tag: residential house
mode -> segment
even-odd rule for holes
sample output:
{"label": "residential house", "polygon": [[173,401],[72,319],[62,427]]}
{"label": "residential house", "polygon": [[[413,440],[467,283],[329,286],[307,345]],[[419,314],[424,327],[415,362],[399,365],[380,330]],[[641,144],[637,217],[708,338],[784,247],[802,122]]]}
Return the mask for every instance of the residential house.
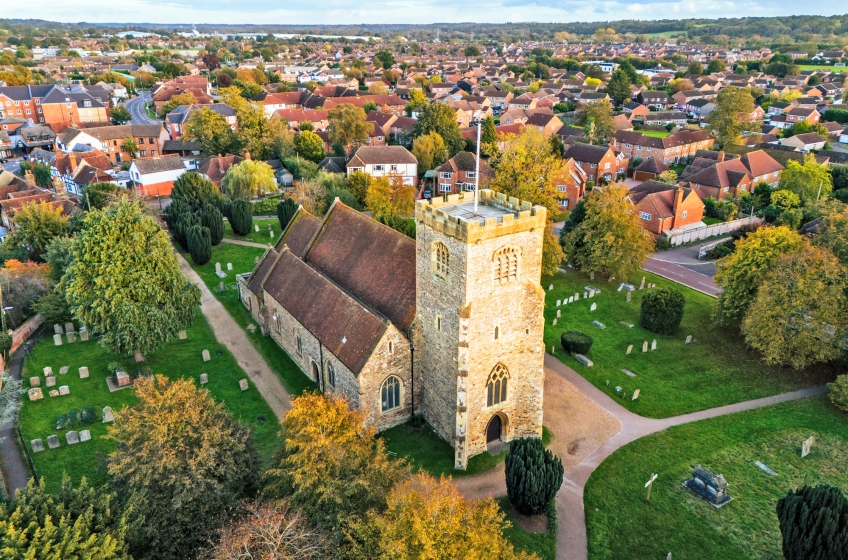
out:
{"label": "residential house", "polygon": [[[475,154],[463,151],[458,153],[436,169],[437,195],[453,194],[465,191],[473,191],[477,180],[477,163]],[[494,175],[492,168],[484,161],[480,161],[480,170],[479,185],[482,189]]]}
{"label": "residential house", "polygon": [[168,155],[158,157],[133,160],[130,169],[130,175],[135,189],[138,194],[144,196],[170,196],[175,181],[187,171],[179,155]]}
{"label": "residential house", "polygon": [[628,167],[629,158],[620,152],[607,145],[594,145],[579,143],[575,143],[568,148],[564,156],[565,159],[573,159],[583,170],[589,179],[596,182],[602,181],[611,182],[621,175],[625,175]]}
{"label": "residential house", "polygon": [[653,157],[647,157],[633,168],[633,179],[641,181],[648,181],[656,179],[664,172],[670,168],[661,161],[659,161]]}
{"label": "residential house", "polygon": [[585,197],[586,191],[586,184],[589,179],[587,172],[572,158],[567,158],[564,163],[562,169],[553,181],[559,194],[559,207],[561,211],[572,210],[579,200]]}
{"label": "residential house", "polygon": [[693,156],[699,150],[708,150],[713,146],[715,139],[711,136],[701,131],[686,130],[679,131],[663,138],[647,136],[637,131],[617,131],[611,144],[613,148],[620,151],[629,158],[639,157],[644,158],[651,157],[657,161],[667,165],[674,165]]}
{"label": "residential house", "polygon": [[[112,163],[120,163],[134,158],[154,157],[161,155],[164,142],[169,139],[168,133],[160,124],[126,124],[113,126],[104,126],[81,129],[69,128],[56,138],[55,147],[64,152],[70,152],[82,145],[86,145],[101,151],[106,154]],[[124,148],[128,139],[132,139],[138,147],[134,155]]]}
{"label": "residential house", "polygon": [[543,113],[539,112],[531,115],[524,123],[525,127],[531,127],[536,128],[547,136],[550,136],[554,134],[563,127],[562,121],[555,115],[551,113]]}
{"label": "residential house", "polygon": [[216,103],[209,105],[192,105],[178,106],[167,115],[165,119],[165,128],[169,135],[171,140],[177,140],[184,134],[186,125],[191,115],[202,109],[209,109],[223,117],[232,130],[236,130],[237,126],[237,116],[234,109],[223,103]]}
{"label": "residential house", "polygon": [[[680,175],[679,185],[691,188],[703,199],[710,197],[718,199],[730,198],[737,199],[743,194],[749,193],[761,182],[768,184],[775,189],[779,184],[779,174],[785,167],[763,150],[757,150],[732,159],[723,152],[700,152]],[[708,154],[716,159],[709,159],[699,156]]]}
{"label": "residential house", "polygon": [[796,122],[807,121],[813,124],[817,124],[819,121],[821,116],[818,111],[814,108],[795,107],[786,112],[787,120],[790,126]]}
{"label": "residential house", "polygon": [[823,149],[827,139],[816,133],[805,133],[792,136],[781,140],[780,142],[782,146],[791,146],[803,152],[808,152],[812,150],[819,150]]}
{"label": "residential house", "polygon": [[52,179],[57,192],[62,190],[78,196],[82,195],[84,186],[98,182],[113,182],[114,177],[109,157],[100,150],[81,144],[77,149],[66,152],[34,149],[29,159],[44,163],[50,167]]}
{"label": "residential house", "polygon": [[692,189],[653,181],[647,181],[629,191],[629,196],[639,214],[642,226],[656,237],[665,232],[673,232],[700,226],[704,226],[703,219],[705,206],[701,199]]}
{"label": "residential house", "polygon": [[670,124],[677,126],[684,126],[687,121],[687,117],[685,113],[681,112],[660,111],[658,112],[652,112],[646,115],[641,119],[646,125],[663,126]]}
{"label": "residential house", "polygon": [[666,91],[649,91],[641,91],[637,96],[635,100],[639,103],[648,107],[653,107],[657,109],[667,109],[672,104],[672,100]]}
{"label": "residential house", "polygon": [[347,163],[347,172],[362,171],[374,177],[393,176],[401,176],[405,185],[417,186],[418,180],[417,158],[402,146],[363,146],[358,148],[356,152]]}
{"label": "residential house", "polygon": [[709,116],[716,108],[716,104],[711,100],[702,98],[698,98],[687,102],[684,110],[694,118],[702,120]]}
{"label": "residential house", "polygon": [[324,102],[323,108],[328,110],[345,103],[354,105],[363,108],[370,103],[376,106],[378,110],[392,113],[398,116],[403,116],[406,102],[395,94],[381,94],[363,95],[355,97],[327,98]]}
{"label": "residential house", "polygon": [[246,153],[244,158],[234,155],[220,155],[208,157],[201,161],[197,166],[197,172],[199,173],[219,187],[224,176],[230,167],[250,158],[250,154]]}
{"label": "residential house", "polygon": [[9,158],[13,156],[13,147],[11,139],[8,133],[4,130],[0,130],[0,160],[5,158]]}
{"label": "residential house", "polygon": [[329,110],[305,109],[280,109],[275,112],[274,116],[287,121],[292,129],[300,131],[300,123],[306,122],[312,124],[314,131],[326,131],[329,127]]}

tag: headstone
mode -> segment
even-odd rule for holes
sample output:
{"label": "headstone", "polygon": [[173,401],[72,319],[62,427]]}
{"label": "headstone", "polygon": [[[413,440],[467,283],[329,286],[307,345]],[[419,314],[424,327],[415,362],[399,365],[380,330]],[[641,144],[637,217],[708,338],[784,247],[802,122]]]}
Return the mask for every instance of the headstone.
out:
{"label": "headstone", "polygon": [[227,265],[227,270],[229,271],[233,270],[233,266],[232,263],[228,262]]}
{"label": "headstone", "polygon": [[633,346],[632,344],[627,346],[626,355],[630,355],[632,351]]}
{"label": "headstone", "polygon": [[638,399],[640,393],[640,389],[636,389],[633,394],[631,400],[634,401]]}
{"label": "headstone", "polygon": [[594,280],[594,271],[591,271],[590,274],[590,279],[593,280]]}
{"label": "headstone", "polygon": [[58,437],[55,435],[50,435],[47,439],[48,447],[51,449],[59,448],[60,444]]}
{"label": "headstone", "polygon": [[79,443],[79,435],[77,431],[71,430],[66,433],[66,438],[68,445],[74,445],[78,443]]}
{"label": "headstone", "polygon": [[111,407],[107,406],[103,408],[102,415],[102,422],[105,423],[113,422],[115,418]]}
{"label": "headstone", "polygon": [[548,289],[549,291],[553,290],[553,285],[551,284]]}
{"label": "headstone", "polygon": [[642,289],[644,289],[645,285],[646,278],[647,277],[643,276],[640,283],[639,287],[640,291]]}
{"label": "headstone", "polygon": [[648,341],[644,341],[643,344],[642,351],[643,353],[648,352]]}
{"label": "headstone", "polygon": [[755,464],[756,466],[768,474],[773,475],[771,476],[776,476],[777,474],[775,471],[760,461],[756,461]]}
{"label": "headstone", "polygon": [[56,384],[56,378],[53,376],[47,376],[45,380],[45,386],[48,387],[54,387]]}
{"label": "headstone", "polygon": [[557,312],[557,318],[560,318],[561,316],[561,310],[558,309]]}
{"label": "headstone", "polygon": [[35,377],[30,377],[29,383],[30,382],[30,387],[40,387],[41,383],[41,380],[39,376],[33,376]]}
{"label": "headstone", "polygon": [[259,260],[259,257],[258,256],[254,258],[254,264],[258,264]]}
{"label": "headstone", "polygon": [[657,345],[656,339],[653,339],[651,345],[651,349],[652,351],[656,349]]}
{"label": "headstone", "polygon": [[627,291],[626,294],[626,301],[629,302],[631,301],[632,293],[633,292]]}
{"label": "headstone", "polygon": [[634,324],[624,321],[620,321],[620,325],[621,324],[629,328],[633,328],[634,326]]}
{"label": "headstone", "polygon": [[558,307],[560,307],[562,304],[562,300],[557,300],[556,305]]}
{"label": "headstone", "polygon": [[605,330],[605,325],[602,323],[596,320],[594,320],[593,323],[595,326],[603,330],[604,328]]}
{"label": "headstone", "polygon": [[54,334],[64,334],[62,326],[59,324],[54,324]]}
{"label": "headstone", "polygon": [[80,328],[79,332],[80,340],[84,342],[89,340],[89,334],[87,330],[88,329]]}
{"label": "headstone", "polygon": [[216,275],[220,278],[226,277],[226,273],[223,272],[221,268],[221,264],[220,262],[216,262],[215,266],[216,270]]}
{"label": "headstone", "polygon": [[54,334],[53,337],[55,346],[61,346],[63,343],[61,334]]}
{"label": "headstone", "polygon": [[82,442],[90,441],[91,439],[90,430],[81,430],[79,433],[79,441]]}
{"label": "headstone", "polygon": [[180,330],[178,333],[178,337],[180,340],[184,340],[187,338],[187,334],[185,330]]}
{"label": "headstone", "polygon": [[83,366],[79,368],[79,376],[82,380],[89,377],[89,372],[88,367]]}
{"label": "headstone", "polygon": [[636,374],[630,370],[625,368],[622,368],[622,372],[631,377],[636,377]]}
{"label": "headstone", "polygon": [[52,367],[48,366],[48,367],[43,368],[43,374],[46,376],[50,376],[54,375],[53,370],[52,372]]}
{"label": "headstone", "polygon": [[260,230],[260,227],[258,223],[256,223],[255,225],[254,223],[255,231],[257,234]]}
{"label": "headstone", "polygon": [[625,282],[621,282],[618,287],[618,291],[620,291],[623,289],[627,291],[634,291],[635,287],[631,284]]}
{"label": "headstone", "polygon": [[814,436],[810,436],[807,440],[802,441],[802,446],[801,457],[803,458],[810,454],[811,450],[811,447],[815,441]]}
{"label": "headstone", "polygon": [[200,384],[202,385],[206,385],[204,384],[208,383],[208,375],[207,373],[203,373],[201,374],[200,375]]}
{"label": "headstone", "polygon": [[588,292],[584,292],[583,294],[583,298],[585,299],[588,298]]}
{"label": "headstone", "polygon": [[595,291],[593,290],[589,290],[589,298],[593,298],[595,294]]}
{"label": "headstone", "polygon": [[598,308],[597,307],[596,303],[592,303],[592,305],[590,307],[590,311],[594,311]]}
{"label": "headstone", "polygon": [[129,386],[131,382],[130,377],[128,373],[123,371],[118,371],[115,375],[118,387],[124,387]]}
{"label": "headstone", "polygon": [[555,317],[552,322],[552,326],[556,326],[557,324],[557,320]]}
{"label": "headstone", "polygon": [[74,332],[74,326],[72,322],[66,322],[64,328],[66,333],[70,333]]}
{"label": "headstone", "polygon": [[28,389],[28,396],[30,401],[34,401],[42,399],[43,397],[42,389],[38,387]]}
{"label": "headstone", "polygon": [[593,366],[593,362],[587,357],[581,354],[574,354],[574,358],[579,362],[585,366],[587,367],[591,367]]}
{"label": "headstone", "polygon": [[69,369],[69,366],[61,366],[60,369],[59,373],[60,375],[64,375],[68,373]]}
{"label": "headstone", "polygon": [[142,353],[138,351],[134,351],[134,360],[136,363],[140,363],[144,361],[145,361],[145,359]]}
{"label": "headstone", "polygon": [[204,349],[202,352],[202,358],[204,362],[207,362],[211,360],[210,354],[208,349]]}
{"label": "headstone", "polygon": [[575,297],[574,296],[570,296],[568,302],[569,303],[573,303],[575,299]]}
{"label": "headstone", "polygon": [[225,282],[220,282],[218,287],[218,291],[221,292],[226,291],[227,288],[226,287],[224,283]]}
{"label": "headstone", "polygon": [[74,332],[68,332],[66,333],[67,341],[69,344],[75,343],[76,340]]}
{"label": "headstone", "polygon": [[249,389],[249,385],[248,380],[244,378],[239,381],[239,384],[241,391],[246,391]]}
{"label": "headstone", "polygon": [[31,441],[31,447],[33,452],[35,453],[42,452],[44,449],[43,440],[40,438],[32,440]]}
{"label": "headstone", "polygon": [[269,226],[268,234],[269,232],[269,237],[274,238],[274,234],[273,229],[272,230]]}
{"label": "headstone", "polygon": [[683,485],[697,494],[717,508],[718,508],[734,499],[725,493],[728,485],[722,474],[717,475],[699,465],[692,472],[692,478],[684,482]]}
{"label": "headstone", "polygon": [[69,386],[65,385],[66,386],[60,386],[59,389],[59,394],[64,396],[65,395],[69,395],[70,391],[69,390]]}
{"label": "headstone", "polygon": [[574,296],[574,300],[576,301],[580,299],[580,295],[579,293],[575,293]]}
{"label": "headstone", "polygon": [[60,395],[59,391],[55,389],[51,389],[53,390],[49,391],[48,396],[52,398]]}

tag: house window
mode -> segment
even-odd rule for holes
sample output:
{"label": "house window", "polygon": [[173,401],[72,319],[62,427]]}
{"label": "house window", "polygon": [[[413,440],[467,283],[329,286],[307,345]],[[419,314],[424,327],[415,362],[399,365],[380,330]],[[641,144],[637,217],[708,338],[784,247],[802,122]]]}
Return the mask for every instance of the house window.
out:
{"label": "house window", "polygon": [[382,411],[385,412],[400,407],[400,394],[401,382],[396,376],[390,376],[382,383],[381,391]]}
{"label": "house window", "polygon": [[686,218],[688,213],[688,212],[684,210],[682,213],[682,218]]}
{"label": "house window", "polygon": [[451,184],[447,183],[441,183],[439,187],[439,191],[443,193],[450,193],[452,189]]}
{"label": "house window", "polygon": [[335,388],[335,370],[333,365],[327,360],[327,378],[328,382],[331,387]]}
{"label": "house window", "polygon": [[472,171],[468,171],[470,172],[466,172],[466,177],[470,179],[476,178],[476,172]]}
{"label": "house window", "polygon": [[382,165],[374,165],[373,168],[374,171],[382,171],[384,170],[384,166]]}
{"label": "house window", "polygon": [[391,165],[390,167],[390,171],[393,172],[397,172],[398,170],[398,166],[396,165]]}
{"label": "house window", "polygon": [[144,157],[146,156],[146,151],[144,150],[143,149],[140,153],[141,156]]}
{"label": "house window", "polygon": [[560,192],[566,192],[566,185],[557,185],[557,190]]}
{"label": "house window", "polygon": [[451,179],[452,177],[452,173],[448,172],[444,172],[440,173],[440,178],[445,179]]}
{"label": "house window", "polygon": [[433,262],[434,272],[436,275],[444,278],[448,275],[449,265],[449,252],[446,246],[440,242],[435,242],[433,250]]}
{"label": "house window", "polygon": [[509,375],[507,369],[504,365],[499,363],[490,374],[487,384],[487,406],[492,406],[504,402],[507,397],[507,384]]}
{"label": "house window", "polygon": [[652,219],[652,215],[649,213],[644,212],[640,212],[640,215],[641,219],[648,221],[649,221]]}
{"label": "house window", "polygon": [[520,250],[514,247],[507,247],[496,252],[494,256],[494,278],[496,283],[505,283],[517,279],[518,275]]}

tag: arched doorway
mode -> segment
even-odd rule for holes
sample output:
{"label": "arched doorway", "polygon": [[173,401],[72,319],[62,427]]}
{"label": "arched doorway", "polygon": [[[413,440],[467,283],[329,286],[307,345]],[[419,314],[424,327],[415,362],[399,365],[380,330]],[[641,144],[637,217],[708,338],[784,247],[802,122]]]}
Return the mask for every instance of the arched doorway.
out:
{"label": "arched doorway", "polygon": [[319,368],[316,362],[313,361],[311,365],[312,365],[312,374],[313,380],[317,383],[319,383],[320,379]]}
{"label": "arched doorway", "polygon": [[502,428],[502,420],[500,416],[496,414],[492,418],[489,423],[486,430],[486,439],[487,445],[501,440]]}

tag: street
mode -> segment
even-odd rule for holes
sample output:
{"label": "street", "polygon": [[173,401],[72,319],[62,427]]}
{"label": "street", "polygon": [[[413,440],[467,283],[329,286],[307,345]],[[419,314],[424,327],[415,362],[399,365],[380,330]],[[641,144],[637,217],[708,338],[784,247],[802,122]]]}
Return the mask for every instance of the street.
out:
{"label": "street", "polygon": [[124,102],[125,107],[129,110],[132,116],[132,120],[130,122],[134,124],[158,124],[159,121],[150,118],[145,109],[145,103],[149,102],[150,98],[150,92],[141,92],[138,97],[130,99]]}
{"label": "street", "polygon": [[686,247],[681,247],[655,253],[644,263],[643,269],[712,296],[717,296],[721,291],[712,278],[716,272],[716,267],[713,261],[699,260],[698,255],[700,248],[699,244]]}

